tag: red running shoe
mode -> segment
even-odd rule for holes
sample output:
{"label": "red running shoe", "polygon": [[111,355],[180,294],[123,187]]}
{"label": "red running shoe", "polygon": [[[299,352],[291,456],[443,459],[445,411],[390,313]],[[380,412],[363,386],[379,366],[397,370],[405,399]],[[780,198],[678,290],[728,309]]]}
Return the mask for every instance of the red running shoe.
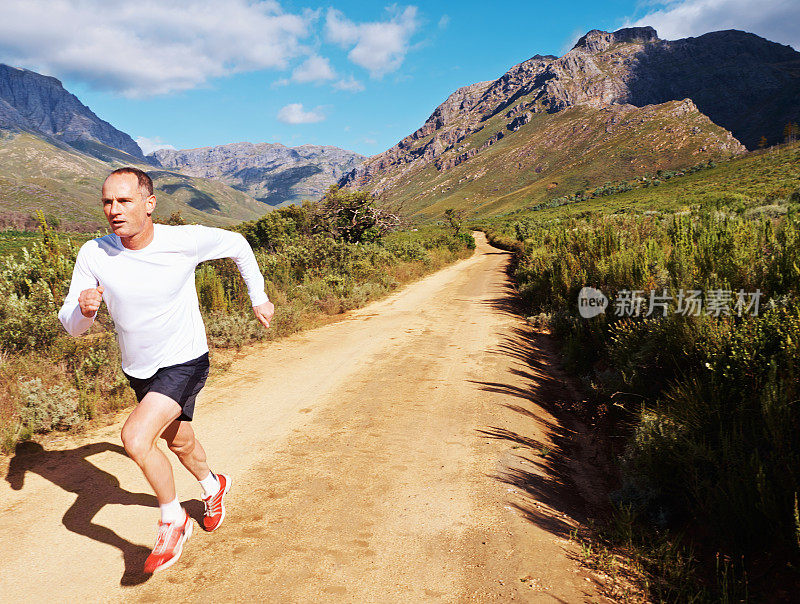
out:
{"label": "red running shoe", "polygon": [[224,498],[230,489],[231,481],[229,476],[222,474],[216,474],[220,484],[220,488],[216,494],[203,500],[205,507],[205,512],[203,520],[203,525],[206,531],[212,532],[220,526],[225,517],[225,511]]}
{"label": "red running shoe", "polygon": [[158,522],[158,535],[154,549],[147,559],[144,566],[144,572],[151,574],[168,568],[176,562],[181,555],[184,544],[192,534],[192,523],[189,515],[185,514],[185,520],[172,523]]}

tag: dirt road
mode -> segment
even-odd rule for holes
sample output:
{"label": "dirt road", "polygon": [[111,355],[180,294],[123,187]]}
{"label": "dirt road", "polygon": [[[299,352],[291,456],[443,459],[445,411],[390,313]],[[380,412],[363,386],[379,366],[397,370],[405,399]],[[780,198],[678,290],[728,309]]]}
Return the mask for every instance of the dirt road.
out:
{"label": "dirt road", "polygon": [[[139,571],[153,541],[158,513],[146,482],[119,446],[119,424],[40,447],[30,445],[12,459],[6,480],[0,483],[0,601],[93,601],[446,602],[596,602],[593,582],[579,568],[569,534],[581,509],[572,481],[591,480],[562,445],[569,432],[547,411],[560,398],[569,397],[542,347],[530,340],[520,319],[508,311],[507,254],[489,247],[480,234],[476,254],[336,323],[256,348],[222,374],[213,375],[198,402],[195,425],[215,469],[234,476],[226,523],[212,535],[196,529],[177,565],[150,578]],[[178,491],[193,516],[202,514],[197,483],[175,462]]]}

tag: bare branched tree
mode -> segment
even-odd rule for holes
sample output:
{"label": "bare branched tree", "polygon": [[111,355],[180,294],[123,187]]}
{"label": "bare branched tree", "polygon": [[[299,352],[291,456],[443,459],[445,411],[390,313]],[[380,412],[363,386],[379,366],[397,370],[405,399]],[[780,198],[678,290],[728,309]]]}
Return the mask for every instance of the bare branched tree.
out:
{"label": "bare branched tree", "polygon": [[322,228],[335,237],[353,243],[372,241],[376,241],[388,232],[397,228],[401,223],[400,215],[377,206],[375,198],[371,193],[364,191],[355,191],[343,190],[334,184],[328,191],[321,201],[316,204],[316,210],[319,220],[316,221]]}
{"label": "bare branched tree", "polygon": [[445,219],[447,224],[453,232],[454,235],[459,235],[461,232],[462,224],[465,214],[465,210],[457,210],[453,208],[447,208],[444,213]]}

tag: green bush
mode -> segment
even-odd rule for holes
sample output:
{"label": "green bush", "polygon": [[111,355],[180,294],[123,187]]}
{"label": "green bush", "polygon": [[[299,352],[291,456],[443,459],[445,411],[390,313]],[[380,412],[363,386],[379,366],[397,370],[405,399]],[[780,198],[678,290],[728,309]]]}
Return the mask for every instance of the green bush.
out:
{"label": "green bush", "polygon": [[265,334],[264,329],[252,312],[248,313],[237,311],[216,311],[203,314],[206,327],[206,333],[210,345],[217,347],[240,347],[245,344],[264,338]]}
{"label": "green bush", "polygon": [[[622,486],[614,499],[658,526],[678,527],[689,521],[703,530],[715,546],[741,552],[763,547],[797,548],[797,499],[800,488],[800,394],[797,379],[800,372],[800,219],[792,209],[774,218],[746,212],[749,202],[739,196],[718,196],[691,211],[672,214],[594,214],[543,221],[529,219],[503,223],[489,238],[516,250],[517,264],[514,274],[529,315],[547,314],[569,367],[591,384],[597,409],[622,407],[625,411],[608,417],[622,422],[615,428],[629,437],[622,460]],[[678,314],[674,299],[665,317],[657,307],[648,318],[649,293],[666,290],[676,297],[678,290],[701,289],[703,308],[707,308],[712,289],[763,293],[759,315],[730,309],[730,314]],[[601,289],[610,299],[605,313],[588,320],[578,316],[577,295],[584,285]],[[639,317],[615,312],[623,290],[639,290],[644,299]],[[658,178],[666,180],[675,176],[663,172]]]}
{"label": "green bush", "polygon": [[79,413],[77,392],[73,389],[62,385],[56,385],[48,388],[43,385],[41,379],[37,378],[27,381],[20,381],[19,385],[21,404],[19,411],[19,420],[23,428],[33,433],[42,433],[51,431],[55,429],[66,429],[76,424],[82,419]]}
{"label": "green bush", "polygon": [[408,262],[421,261],[427,258],[427,252],[420,242],[416,241],[402,241],[387,247],[388,251],[402,261]]}
{"label": "green bush", "polygon": [[473,234],[469,232],[462,232],[459,236],[464,243],[467,249],[475,250],[476,244]]}
{"label": "green bush", "polygon": [[[276,315],[268,332],[255,318],[247,290],[234,262],[228,259],[205,262],[196,269],[195,284],[211,347],[235,347],[266,338],[276,338],[315,324],[320,313],[337,314],[359,307],[432,268],[465,255],[472,238],[456,237],[439,228],[387,233],[383,224],[368,225],[359,236],[340,225],[330,229],[329,217],[311,204],[278,209],[263,218],[237,227],[254,247],[256,259],[265,278],[266,289],[276,305]],[[4,450],[11,450],[17,440],[41,432],[69,427],[77,422],[130,403],[133,399],[119,365],[119,353],[113,335],[113,324],[104,305],[87,335],[78,339],[67,336],[56,316],[68,287],[77,251],[70,242],[61,242],[42,217],[40,239],[15,257],[5,257],[0,268],[0,348],[3,352],[0,368],[0,431]],[[328,200],[352,202],[351,210],[368,211],[373,218],[381,217],[367,197],[336,192]],[[11,352],[13,362],[5,362]]]}
{"label": "green bush", "polygon": [[52,293],[46,282],[40,280],[26,285],[27,297],[14,292],[3,295],[4,303],[0,309],[0,347],[10,351],[46,350],[60,334],[61,330],[60,324],[56,316],[58,310],[55,306]]}

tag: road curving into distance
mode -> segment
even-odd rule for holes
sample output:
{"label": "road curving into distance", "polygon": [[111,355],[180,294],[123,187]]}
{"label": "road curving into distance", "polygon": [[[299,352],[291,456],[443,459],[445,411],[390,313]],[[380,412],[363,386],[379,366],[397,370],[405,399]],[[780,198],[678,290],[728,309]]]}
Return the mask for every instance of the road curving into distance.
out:
{"label": "road curving into distance", "polygon": [[[120,448],[119,424],[50,440],[46,448],[26,446],[11,461],[10,473],[0,485],[0,601],[85,601],[452,602],[598,602],[593,581],[577,562],[577,546],[568,539],[583,504],[573,486],[591,474],[560,443],[570,430],[547,410],[557,399],[570,396],[561,373],[549,364],[553,354],[530,340],[525,322],[509,310],[508,254],[489,246],[478,232],[476,254],[324,327],[253,347],[227,370],[213,374],[198,401],[194,424],[215,469],[233,475],[226,522],[212,535],[196,529],[177,565],[150,578],[139,573],[154,538],[158,511],[142,474]],[[199,486],[172,456],[179,494],[192,515],[202,515]],[[557,455],[567,455],[556,465],[548,461]]]}

